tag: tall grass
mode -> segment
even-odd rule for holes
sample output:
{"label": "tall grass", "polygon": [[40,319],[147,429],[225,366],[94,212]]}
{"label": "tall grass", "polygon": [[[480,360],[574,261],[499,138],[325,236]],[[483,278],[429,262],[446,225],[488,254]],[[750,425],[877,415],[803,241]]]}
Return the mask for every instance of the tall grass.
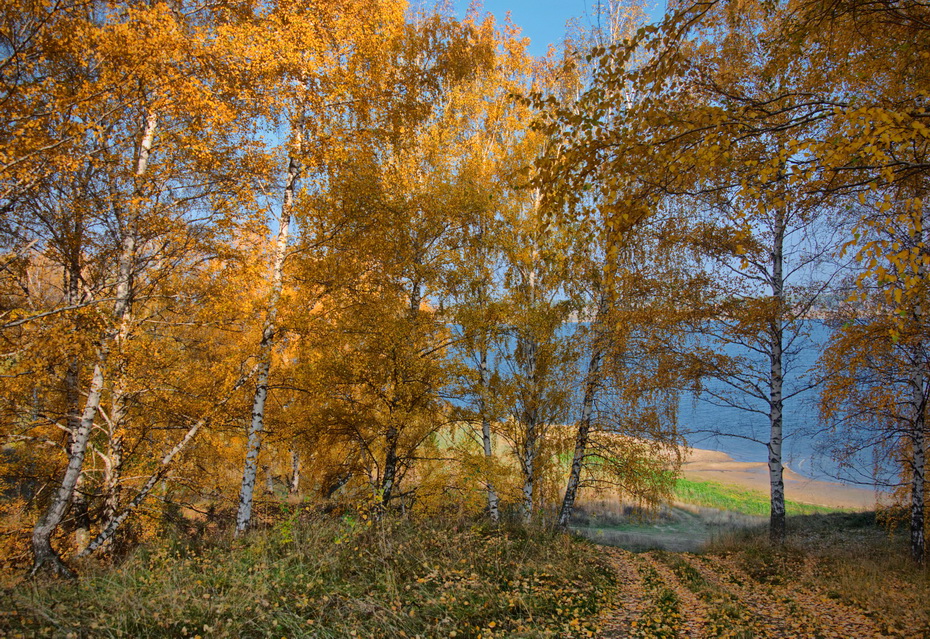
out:
{"label": "tall grass", "polygon": [[6,633],[44,636],[157,637],[511,637],[590,636],[596,631],[594,617],[612,589],[612,577],[596,546],[544,528],[501,527],[496,530],[468,520],[451,523],[386,518],[375,522],[363,515],[338,518],[318,516],[291,519],[241,542],[221,541],[205,549],[178,539],[139,549],[118,567],[82,565],[82,579],[76,583],[23,583],[6,593],[14,610],[0,618]]}

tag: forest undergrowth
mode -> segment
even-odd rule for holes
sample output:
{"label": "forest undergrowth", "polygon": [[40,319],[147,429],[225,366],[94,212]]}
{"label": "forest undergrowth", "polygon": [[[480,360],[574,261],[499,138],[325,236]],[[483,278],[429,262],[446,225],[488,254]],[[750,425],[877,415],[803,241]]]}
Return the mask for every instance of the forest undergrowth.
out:
{"label": "forest undergrowth", "polygon": [[299,509],[274,525],[236,541],[227,535],[186,534],[183,530],[137,547],[119,561],[83,562],[79,581],[21,581],[4,588],[0,619],[1,637],[606,637],[924,637],[930,635],[930,573],[909,563],[905,536],[879,525],[872,513],[834,513],[789,517],[789,534],[783,547],[772,547],[763,528],[738,530],[714,540],[702,553],[636,552],[596,545],[542,526],[526,527],[507,522],[495,528],[474,518],[426,519],[358,513],[339,516]]}
{"label": "forest undergrowth", "polygon": [[178,534],[137,548],[115,567],[87,562],[80,565],[80,579],[75,583],[25,581],[5,590],[0,615],[0,637],[393,637],[596,637],[596,614],[612,596],[613,575],[600,548],[544,527],[489,526],[474,520],[418,520],[388,516],[378,519],[366,514],[336,516],[298,513],[270,528],[237,541],[222,535],[211,540]]}
{"label": "forest undergrowth", "polygon": [[653,551],[637,553],[593,544],[549,528],[505,523],[495,527],[474,518],[429,519],[354,513],[339,516],[298,508],[275,524],[237,541],[227,534],[204,535],[179,526],[172,534],[139,546],[122,558],[81,562],[77,582],[26,580],[5,586],[0,615],[0,637],[561,637],[650,638],[681,637],[925,637],[930,635],[930,572],[909,562],[905,535],[880,526],[873,513],[832,513],[790,517],[786,544],[773,548],[764,527],[738,530],[716,538],[700,553]]}

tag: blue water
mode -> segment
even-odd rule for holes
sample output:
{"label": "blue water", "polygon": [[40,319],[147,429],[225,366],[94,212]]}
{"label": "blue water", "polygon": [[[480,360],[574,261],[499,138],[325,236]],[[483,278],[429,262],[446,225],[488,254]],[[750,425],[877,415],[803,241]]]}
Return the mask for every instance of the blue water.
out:
{"label": "blue water", "polygon": [[[863,451],[858,458],[849,460],[841,467],[830,452],[839,444],[821,422],[818,405],[819,387],[808,388],[815,377],[817,360],[830,338],[830,329],[821,321],[811,320],[806,322],[785,353],[785,378],[783,394],[786,398],[783,414],[783,461],[788,468],[802,475],[816,479],[869,486],[876,472],[875,462],[870,451]],[[713,379],[703,381],[708,392],[698,394],[686,393],[680,398],[678,415],[679,429],[692,447],[714,450],[726,453],[738,461],[766,462],[768,458],[769,421],[767,404],[745,394],[736,394],[724,383]],[[748,357],[748,364],[756,370],[765,371],[769,366],[768,360],[745,349],[722,349],[729,355]],[[712,396],[730,390],[730,398],[749,410],[727,406]],[[878,471],[881,477],[888,477],[890,469],[881,467]]]}
{"label": "blue water", "polygon": [[[819,356],[830,337],[830,330],[823,322],[812,320],[805,323],[797,336],[786,336],[785,353],[783,432],[783,461],[788,468],[802,475],[816,479],[868,485],[870,475],[875,473],[875,464],[868,450],[860,458],[851,460],[852,467],[841,467],[833,458],[830,451],[837,444],[821,423],[817,405],[819,388],[809,388]],[[688,444],[693,447],[724,452],[738,461],[766,462],[768,458],[769,421],[767,404],[744,393],[735,392],[720,380],[704,379],[705,393],[683,392],[678,403],[678,427]],[[745,357],[743,365],[757,371],[763,381],[769,366],[769,360],[744,348],[722,348],[727,355]],[[508,373],[498,356],[491,352],[488,366],[505,377]],[[583,364],[578,367],[578,377],[570,385],[576,389],[575,404],[580,404]],[[713,397],[728,392],[730,403],[740,405],[743,409],[726,405]],[[563,337],[570,337],[579,325],[567,325],[562,328]],[[516,343],[511,339],[499,346],[510,351]],[[450,400],[459,406],[468,403],[467,399],[461,397]],[[564,421],[571,422],[577,415],[571,413],[564,415]]]}

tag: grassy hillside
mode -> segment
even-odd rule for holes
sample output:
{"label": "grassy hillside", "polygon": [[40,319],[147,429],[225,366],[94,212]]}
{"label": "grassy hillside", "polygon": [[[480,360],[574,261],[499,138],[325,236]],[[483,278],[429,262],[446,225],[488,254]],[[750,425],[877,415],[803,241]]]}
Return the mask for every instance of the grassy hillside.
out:
{"label": "grassy hillside", "polygon": [[[681,502],[754,516],[769,516],[770,498],[767,493],[709,481],[696,481],[683,478],[678,478],[674,492],[675,498]],[[840,509],[801,503],[786,499],[786,511],[788,515],[802,515],[843,511]]]}

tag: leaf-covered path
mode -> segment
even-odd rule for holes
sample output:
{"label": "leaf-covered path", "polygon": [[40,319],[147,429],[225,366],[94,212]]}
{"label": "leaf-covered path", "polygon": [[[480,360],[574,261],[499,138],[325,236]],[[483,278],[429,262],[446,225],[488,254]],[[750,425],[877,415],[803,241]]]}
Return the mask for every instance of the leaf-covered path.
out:
{"label": "leaf-covered path", "polygon": [[618,595],[604,613],[601,625],[604,639],[685,637],[694,638],[809,638],[832,639],[922,636],[897,632],[882,627],[861,608],[839,600],[834,593],[787,580],[777,571],[743,565],[735,556],[661,552],[635,553],[614,548],[605,548],[618,579]]}

